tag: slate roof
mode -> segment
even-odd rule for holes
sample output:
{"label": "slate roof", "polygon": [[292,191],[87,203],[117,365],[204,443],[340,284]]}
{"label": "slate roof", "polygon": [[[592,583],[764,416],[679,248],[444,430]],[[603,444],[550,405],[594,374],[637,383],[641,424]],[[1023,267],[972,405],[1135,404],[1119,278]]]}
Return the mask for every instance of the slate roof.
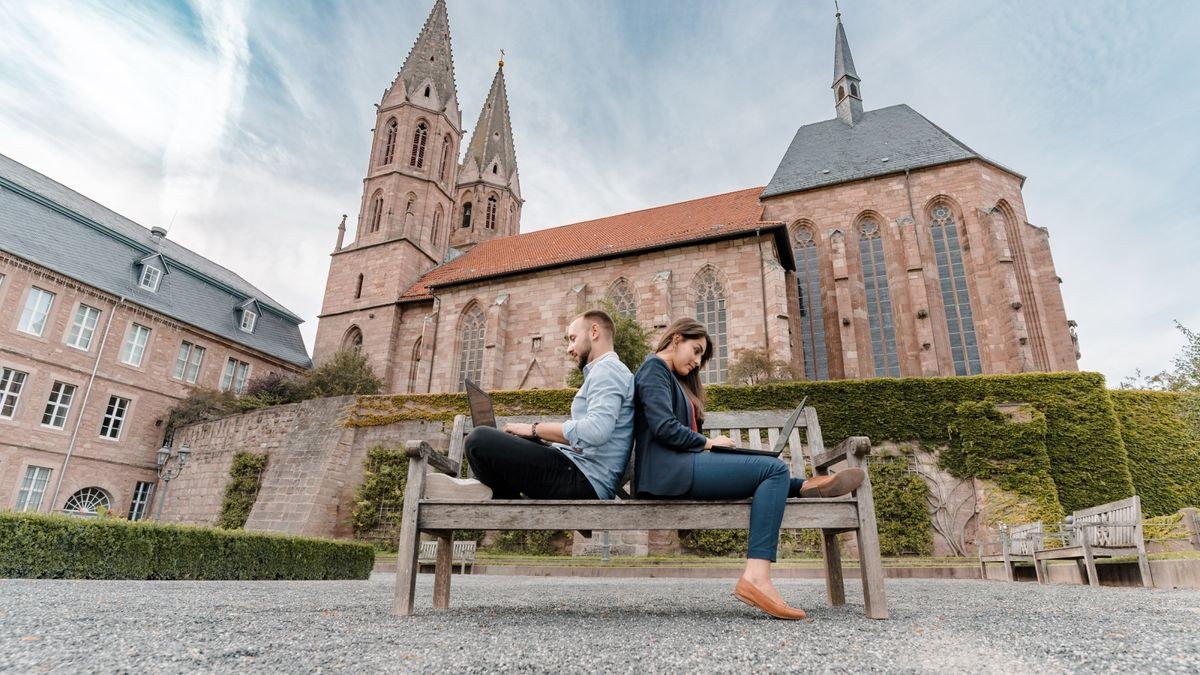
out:
{"label": "slate roof", "polygon": [[[0,249],[169,317],[250,348],[303,367],[312,365],[299,330],[300,318],[236,274],[166,238],[156,243],[149,230],[7,157],[0,154]],[[140,288],[137,283],[137,262],[158,251],[166,261],[168,269],[156,293]],[[250,299],[256,299],[263,311],[252,334],[238,330],[236,307]]]}
{"label": "slate roof", "polygon": [[460,256],[433,269],[402,294],[401,302],[430,299],[430,290],[438,287],[636,253],[746,235],[758,230],[775,234],[782,261],[787,269],[795,269],[784,223],[761,221],[763,208],[757,199],[763,188],[754,188],[496,239],[479,244]]}
{"label": "slate roof", "polygon": [[837,118],[803,126],[797,132],[770,182],[761,196],[768,197],[913,169],[975,158],[991,163],[1024,179],[1021,175],[983,157],[908,106],[902,104],[865,112],[857,124],[850,126]]}

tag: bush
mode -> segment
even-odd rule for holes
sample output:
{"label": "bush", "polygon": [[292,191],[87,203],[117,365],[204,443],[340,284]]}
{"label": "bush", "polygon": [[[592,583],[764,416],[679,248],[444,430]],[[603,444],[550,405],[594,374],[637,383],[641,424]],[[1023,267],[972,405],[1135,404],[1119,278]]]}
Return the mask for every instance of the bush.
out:
{"label": "bush", "polygon": [[116,519],[83,519],[64,516],[23,513],[0,513],[0,578],[20,578],[180,580],[242,580],[367,579],[374,565],[374,551],[367,545],[337,541],[164,524],[146,521],[132,522]]}
{"label": "bush", "polygon": [[720,530],[699,529],[681,531],[680,538],[681,545],[687,552],[703,556],[734,557],[744,557],[748,550],[748,529]]}
{"label": "bush", "polygon": [[[642,326],[634,317],[621,314],[611,302],[605,301],[599,307],[613,319],[615,328],[614,349],[621,361],[632,371],[636,371],[651,350],[650,338],[653,332]],[[573,368],[568,374],[567,385],[576,388],[581,387],[583,380],[582,372]]]}
{"label": "bush", "polygon": [[[356,491],[354,508],[352,514],[352,525],[355,535],[360,537],[372,534],[382,526],[385,530],[383,538],[389,541],[398,542],[400,521],[399,516],[402,507],[408,467],[408,458],[404,450],[376,446],[369,449],[364,466],[364,479]],[[394,514],[393,518],[383,520],[380,514]]]}
{"label": "bush", "polygon": [[500,532],[492,546],[496,551],[532,555],[554,555],[560,553],[565,546],[569,551],[573,536],[573,532],[562,530],[514,530]]}
{"label": "bush", "polygon": [[868,465],[872,490],[874,498],[881,556],[897,556],[909,554],[928,556],[933,553],[932,524],[926,506],[927,486],[922,478],[907,471],[907,460],[874,458]]}
{"label": "bush", "polygon": [[302,400],[349,395],[366,395],[377,394],[383,389],[383,382],[374,372],[366,355],[355,349],[345,349],[337,352],[319,366],[306,374],[300,386],[302,390]]}
{"label": "bush", "polygon": [[243,529],[258,495],[262,477],[268,463],[268,455],[240,452],[235,455],[229,472],[231,479],[226,486],[221,512],[215,526],[225,529]]}
{"label": "bush", "polygon": [[253,378],[248,382],[241,398],[243,407],[266,407],[297,402],[304,399],[304,380],[296,376],[283,373],[270,372],[264,375]]}
{"label": "bush", "polygon": [[752,385],[795,380],[796,376],[791,364],[784,360],[772,360],[764,349],[746,349],[737,351],[734,361],[729,365],[728,374],[729,384],[736,385]]}
{"label": "bush", "polygon": [[223,392],[212,389],[197,388],[190,391],[189,395],[173,407],[168,413],[164,433],[164,439],[171,439],[175,429],[187,425],[216,419],[241,412],[237,397],[228,392]]}

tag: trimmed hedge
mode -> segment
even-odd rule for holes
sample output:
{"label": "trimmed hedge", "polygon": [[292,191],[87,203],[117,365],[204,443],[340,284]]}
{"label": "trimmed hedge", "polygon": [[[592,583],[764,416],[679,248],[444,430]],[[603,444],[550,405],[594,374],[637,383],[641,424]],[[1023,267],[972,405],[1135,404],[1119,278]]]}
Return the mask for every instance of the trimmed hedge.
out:
{"label": "trimmed hedge", "polygon": [[928,556],[933,554],[933,536],[932,523],[926,507],[927,486],[922,478],[908,471],[908,463],[905,458],[885,459],[873,459],[868,465],[871,485],[875,503],[876,515],[881,554],[885,556],[899,556],[909,554]]}
{"label": "trimmed hedge", "polygon": [[1184,393],[1118,390],[1110,393],[1115,411],[1120,421],[1129,458],[1133,482],[1142,501],[1143,512],[1147,517],[1171,514],[1182,508],[1200,506],[1200,426],[1191,415],[1200,401],[1200,395]]}
{"label": "trimmed hedge", "polygon": [[64,516],[23,513],[0,513],[0,578],[125,579],[152,580],[280,580],[367,579],[375,561],[372,547],[354,543],[209,528],[109,519],[83,519]]}

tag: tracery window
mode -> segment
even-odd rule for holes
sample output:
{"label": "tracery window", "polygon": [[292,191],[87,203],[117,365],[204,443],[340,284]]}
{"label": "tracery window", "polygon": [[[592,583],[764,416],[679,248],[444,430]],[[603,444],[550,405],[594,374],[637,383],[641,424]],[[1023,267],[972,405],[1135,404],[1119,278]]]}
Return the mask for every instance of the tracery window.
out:
{"label": "tracery window", "polygon": [[382,192],[377,192],[373,199],[372,208],[370,219],[370,232],[377,232],[380,228],[383,206],[383,201]]}
{"label": "tracery window", "polygon": [[949,205],[941,203],[933,206],[929,211],[930,230],[933,241],[943,303],[945,311],[952,358],[957,376],[982,373],[981,364],[973,321],[973,316],[957,224]]}
{"label": "tracery window", "polygon": [[398,132],[398,123],[396,119],[392,117],[387,124],[387,128],[382,156],[381,164],[385,165],[393,162],[395,146]]}
{"label": "tracery window", "polygon": [[362,331],[357,326],[353,326],[348,330],[343,342],[343,348],[357,352],[361,351],[364,340]]}
{"label": "tracery window", "polygon": [[481,379],[486,321],[484,314],[479,305],[475,304],[470,307],[464,315],[461,323],[460,334],[458,371],[456,376],[456,380],[459,390],[465,389],[465,380],[469,378],[478,384]]}
{"label": "tracery window", "polygon": [[878,223],[873,217],[866,217],[859,221],[859,251],[863,274],[874,366],[874,376],[879,377],[898,377],[900,373],[894,324],[884,254],[883,243]]}
{"label": "tracery window", "polygon": [[485,227],[488,229],[495,229],[497,213],[497,199],[495,195],[488,196],[485,217]]}
{"label": "tracery window", "polygon": [[86,487],[76,492],[69,497],[63,508],[63,511],[81,515],[96,515],[98,507],[102,507],[107,511],[111,506],[111,499],[105,491],[97,487]]}
{"label": "tracery window", "polygon": [[424,164],[425,151],[428,132],[428,124],[422,120],[417,126],[414,134],[410,158],[410,166],[418,168],[422,168]]}
{"label": "tracery window", "polygon": [[829,378],[828,369],[828,358],[826,348],[817,249],[813,231],[809,225],[801,225],[796,231],[794,252],[797,263],[797,280],[802,343],[805,371],[809,379],[824,380]]}
{"label": "tracery window", "polygon": [[632,319],[636,319],[637,313],[637,304],[635,294],[628,281],[624,278],[620,278],[613,283],[608,292],[607,299],[611,303],[619,316],[627,317]]}
{"label": "tracery window", "polygon": [[726,290],[714,268],[707,267],[697,276],[692,286],[695,299],[695,315],[697,320],[705,326],[715,344],[715,352],[701,373],[701,379],[704,384],[722,383],[727,377],[728,358],[726,296]]}

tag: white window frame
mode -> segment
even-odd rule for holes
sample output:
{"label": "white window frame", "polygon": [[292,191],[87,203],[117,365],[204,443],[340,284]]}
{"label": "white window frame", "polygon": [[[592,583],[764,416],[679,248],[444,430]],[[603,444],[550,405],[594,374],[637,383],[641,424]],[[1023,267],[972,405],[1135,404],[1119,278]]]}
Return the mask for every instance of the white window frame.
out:
{"label": "white window frame", "polygon": [[39,511],[42,500],[52,472],[51,468],[29,465],[26,469],[14,508],[17,512],[30,511],[35,512]]}
{"label": "white window frame", "polygon": [[244,390],[248,377],[250,365],[246,362],[241,361],[235,357],[228,357],[222,376],[220,387],[221,391],[230,391],[236,394],[240,394]]}
{"label": "white window frame", "polygon": [[144,519],[148,512],[150,504],[153,498],[154,490],[154,483],[150,482],[138,481],[135,485],[128,515],[129,521],[136,521]]}
{"label": "white window frame", "polygon": [[239,328],[244,332],[253,333],[258,316],[255,312],[247,308],[243,308]]}
{"label": "white window frame", "polygon": [[100,430],[100,438],[112,440],[119,440],[131,405],[132,400],[115,395],[110,395]]}
{"label": "white window frame", "polygon": [[66,344],[70,347],[89,352],[90,347],[101,313],[100,309],[84,304],[79,304],[72,325],[69,330]]}
{"label": "white window frame", "polygon": [[126,332],[125,340],[121,350],[120,359],[121,363],[135,367],[141,367],[151,332],[151,328],[132,322]]}
{"label": "white window frame", "polygon": [[173,377],[194,385],[198,379],[199,371],[207,349],[185,340],[181,344],[174,370]]}
{"label": "white window frame", "polygon": [[162,271],[156,267],[147,263],[143,263],[138,283],[139,287],[156,293],[162,277]]}
{"label": "white window frame", "polygon": [[42,427],[59,430],[64,429],[78,386],[55,380],[42,417]]}
{"label": "white window frame", "polygon": [[[37,287],[31,287],[30,292],[26,299],[18,325],[18,330],[28,334],[40,337],[44,333],[46,323],[53,306],[55,294]],[[41,306],[44,299],[45,307]]]}
{"label": "white window frame", "polygon": [[5,367],[0,370],[0,419],[13,420],[23,387],[28,378],[28,373]]}

